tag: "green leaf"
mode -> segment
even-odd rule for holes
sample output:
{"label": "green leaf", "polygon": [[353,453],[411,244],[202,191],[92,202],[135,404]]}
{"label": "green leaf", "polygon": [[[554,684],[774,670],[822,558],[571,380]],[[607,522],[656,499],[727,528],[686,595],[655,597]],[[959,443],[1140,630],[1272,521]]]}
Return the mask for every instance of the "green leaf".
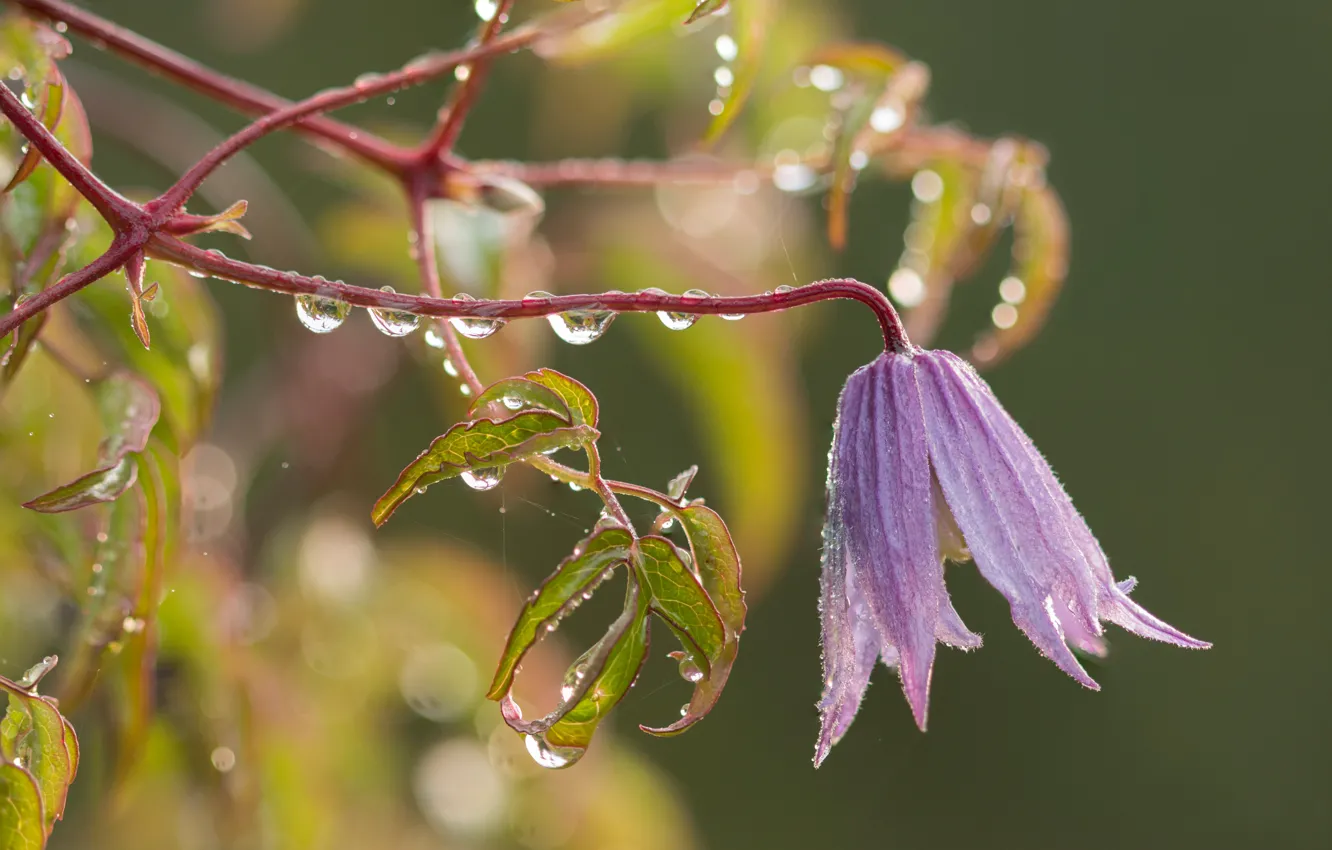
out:
{"label": "green leaf", "polygon": [[646,659],[648,643],[649,615],[647,596],[634,581],[630,581],[624,610],[600,641],[571,666],[566,676],[560,705],[546,717],[533,721],[524,721],[518,707],[507,693],[501,700],[501,711],[508,726],[535,739],[528,744],[542,763],[550,767],[566,767],[573,764],[584,754],[600,722],[631,688]]}
{"label": "green leaf", "polygon": [[41,796],[36,780],[23,769],[8,762],[0,763],[0,850],[39,850],[45,846],[44,815]]}
{"label": "green leaf", "polygon": [[46,513],[62,512],[116,500],[136,481],[138,467],[132,455],[143,450],[160,414],[161,406],[157,394],[147,382],[129,373],[119,372],[99,382],[96,391],[107,435],[99,452],[99,465],[97,469],[24,504],[26,508]]}
{"label": "green leaf", "polygon": [[674,512],[689,538],[695,570],[709,601],[720,621],[723,631],[722,641],[709,652],[709,667],[704,677],[697,682],[690,702],[680,720],[666,727],[657,728],[640,726],[643,731],[660,736],[679,734],[707,715],[719,698],[738,654],[739,643],[747,610],[741,585],[741,566],[739,557],[725,524],[716,512],[702,505],[696,505]]}
{"label": "green leaf", "polygon": [[54,699],[36,694],[33,689],[0,677],[0,691],[8,694],[8,706],[4,721],[0,723],[0,752],[8,764],[21,764],[23,769],[34,781],[40,797],[42,816],[39,822],[44,835],[49,835],[54,825],[63,815],[69,787],[77,771],[78,745],[72,727],[61,714]]}
{"label": "green leaf", "polygon": [[588,388],[576,380],[552,369],[544,368],[525,374],[525,378],[550,389],[559,395],[568,408],[571,422],[576,425],[585,425],[593,428],[597,427],[599,418],[599,408],[596,399]]}
{"label": "green leaf", "polygon": [[480,418],[494,411],[499,419],[512,415],[520,410],[534,408],[550,411],[570,421],[571,415],[568,405],[560,395],[548,387],[524,378],[514,378],[500,381],[487,388],[478,395],[468,411],[468,419]]}
{"label": "green leaf", "polygon": [[586,425],[570,424],[570,420],[548,411],[525,411],[501,422],[485,419],[460,423],[435,440],[428,449],[404,469],[395,483],[374,505],[371,516],[377,526],[382,526],[402,503],[433,483],[457,476],[471,469],[500,467],[533,455],[583,444],[599,436],[594,429]]}
{"label": "green leaf", "polygon": [[565,559],[529,599],[524,606],[510,635],[487,695],[488,699],[497,700],[506,695],[512,687],[515,672],[525,653],[552,627],[575,607],[619,565],[630,560],[631,535],[624,528],[610,528],[598,531],[578,545],[571,556]]}
{"label": "green leaf", "polygon": [[669,497],[677,502],[683,500],[699,469],[698,465],[693,465],[672,479],[668,484],[666,492]]}
{"label": "green leaf", "polygon": [[[627,0],[610,15],[599,17],[570,29],[558,13],[549,17],[546,36],[536,48],[540,55],[573,64],[595,61],[628,49],[641,40],[670,32],[695,11],[699,0]],[[574,10],[580,19],[585,16],[584,10]]]}
{"label": "green leaf", "polygon": [[712,659],[718,657],[725,640],[725,632],[717,611],[691,567],[686,566],[674,544],[660,536],[649,536],[640,539],[636,567],[641,582],[648,593],[650,609],[664,620],[677,635],[685,649],[681,665],[694,665],[705,678],[710,671]]}

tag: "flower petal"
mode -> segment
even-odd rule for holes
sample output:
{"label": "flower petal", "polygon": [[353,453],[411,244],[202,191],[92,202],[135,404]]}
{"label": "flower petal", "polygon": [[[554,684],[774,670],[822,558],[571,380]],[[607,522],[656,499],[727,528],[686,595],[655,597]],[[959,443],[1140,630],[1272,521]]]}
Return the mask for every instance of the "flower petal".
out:
{"label": "flower petal", "polygon": [[899,651],[899,675],[918,727],[926,727],[929,688],[936,648],[941,600],[946,595],[934,513],[932,482],[923,410],[913,357],[885,354],[866,372],[870,439],[856,443],[854,469],[860,483],[852,489],[860,504],[847,516],[850,562],[885,642]]}
{"label": "flower petal", "polygon": [[1014,620],[1040,650],[1075,680],[1092,689],[1099,689],[1066,645],[1059,610],[1064,607],[1080,615],[1079,623],[1091,634],[1101,631],[1095,617],[1096,595],[1089,565],[1065,525],[1065,512],[1046,487],[1040,473],[1046,462],[1029,447],[1017,424],[1000,407],[990,391],[966,362],[946,352],[923,352],[917,356],[931,460],[947,502],[962,531],[981,574],[1009,600]]}
{"label": "flower petal", "polygon": [[831,748],[847,731],[858,709],[880,650],[880,640],[867,615],[864,602],[852,584],[844,518],[852,482],[847,482],[848,464],[843,460],[849,444],[866,439],[864,411],[867,403],[864,382],[848,381],[841,398],[828,470],[828,504],[824,535],[820,606],[825,688],[820,703],[821,731],[814,759],[816,767],[822,762]]}
{"label": "flower petal", "polygon": [[[1007,419],[1013,425],[1008,435],[1014,452],[1025,451],[1035,462],[1036,469],[1051,499],[1059,505],[1067,531],[1083,556],[1092,576],[1096,595],[1095,617],[1112,622],[1139,636],[1170,643],[1187,648],[1209,648],[1209,643],[1193,638],[1156,617],[1127,596],[1136,582],[1132,579],[1118,584],[1114,578],[1104,551],[1053,472],[1025,433],[1008,415],[974,370],[967,366],[962,377],[973,387],[973,396],[991,420]],[[1061,611],[1061,619],[1066,628],[1066,637],[1073,645],[1099,655],[1104,655],[1104,644],[1099,638],[1100,630],[1090,631],[1080,623],[1071,623],[1072,612],[1067,616]],[[955,355],[945,355],[959,362]]]}

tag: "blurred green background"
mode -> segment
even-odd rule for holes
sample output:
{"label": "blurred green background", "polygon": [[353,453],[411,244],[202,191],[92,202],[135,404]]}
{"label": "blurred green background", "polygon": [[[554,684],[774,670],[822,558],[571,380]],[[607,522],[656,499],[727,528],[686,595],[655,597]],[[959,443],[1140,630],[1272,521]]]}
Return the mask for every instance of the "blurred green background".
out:
{"label": "blurred green background", "polygon": [[[1312,847],[1332,845],[1332,700],[1324,606],[1332,590],[1323,544],[1330,466],[1328,221],[1332,221],[1332,103],[1326,93],[1332,5],[1316,2],[1120,3],[786,0],[783,13],[825,39],[884,40],[931,66],[930,114],[986,137],[1012,132],[1044,142],[1073,226],[1068,285],[1039,338],[987,377],[1050,460],[1123,576],[1139,577],[1138,601],[1216,648],[1193,654],[1111,633],[1111,656],[1093,667],[1104,691],[1086,693],[1039,656],[1009,621],[1005,604],[969,567],[949,570],[956,607],[987,643],[979,653],[942,652],[935,671],[930,733],[916,731],[892,674],[879,670],[856,724],[819,772],[810,767],[820,680],[816,603],[824,462],[837,393],[847,373],[875,354],[874,326],[851,306],[809,309],[796,322],[766,317],[696,328],[702,348],[627,316],[597,346],[557,349],[534,327],[518,353],[479,354],[478,367],[493,380],[509,365],[549,362],[586,382],[601,396],[609,473],[658,486],[693,461],[703,465],[696,489],[736,524],[755,586],[743,651],[722,703],[708,720],[678,740],[651,740],[632,727],[671,716],[686,691],[660,663],[612,717],[618,743],[671,776],[702,847]],[[453,0],[100,0],[94,10],[217,67],[294,97],[464,41],[475,20],[470,2]],[[525,54],[501,62],[460,146],[468,157],[655,156],[688,149],[707,116],[710,33],[698,51],[673,46],[578,70],[552,70]],[[241,568],[264,582],[274,534],[335,502],[358,522],[398,469],[461,411],[432,369],[402,365],[389,385],[346,397],[347,439],[329,439],[336,456],[298,463],[310,434],[282,433],[245,503]],[[593,499],[517,474],[491,495],[438,486],[374,539],[385,546],[426,539],[469,546],[503,570],[498,579],[516,595],[539,580],[596,516]],[[824,247],[817,201],[795,199],[755,212],[769,241],[753,289],[841,274],[881,283],[896,263],[910,195],[905,188],[868,180],[853,202],[850,247],[838,257]],[[275,239],[253,218],[255,260],[365,280],[339,218],[350,194],[325,157],[297,140],[269,139],[254,154],[300,216],[277,215]],[[699,285],[687,266],[624,259],[638,271],[617,277],[615,261],[567,262],[579,243],[604,257],[635,248],[634,227],[665,229],[649,191],[614,191],[603,210],[594,192],[552,192],[542,230],[559,255],[557,289]],[[211,283],[226,313],[227,370],[218,429],[235,433],[261,409],[246,393],[300,356],[320,358],[338,343],[305,335],[286,304],[264,294]],[[783,454],[726,463],[719,457],[753,449],[705,414],[729,394],[782,420],[759,443]],[[92,106],[99,171],[117,186],[162,188],[171,172],[101,131]],[[350,110],[348,116],[406,138],[430,122],[440,88]],[[159,94],[174,90],[80,44],[74,58]],[[940,342],[965,347],[976,325],[964,298]],[[170,95],[222,130],[240,126],[236,117],[179,92]],[[709,355],[726,375],[756,374],[756,385],[708,390]],[[359,358],[394,361],[394,343],[364,334]],[[762,135],[742,125],[724,152],[753,151]],[[588,640],[600,631],[593,614],[561,632]],[[272,215],[280,196],[250,197],[254,211]],[[798,497],[789,504],[768,491],[785,487]]]}

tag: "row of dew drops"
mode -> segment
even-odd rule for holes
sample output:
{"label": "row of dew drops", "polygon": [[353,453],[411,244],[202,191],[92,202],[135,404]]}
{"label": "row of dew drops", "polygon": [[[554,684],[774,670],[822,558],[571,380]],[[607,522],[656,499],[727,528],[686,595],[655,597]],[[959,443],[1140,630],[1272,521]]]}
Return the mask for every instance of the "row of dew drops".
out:
{"label": "row of dew drops", "polygon": [[[547,317],[557,336],[568,344],[581,345],[592,343],[603,335],[617,314],[614,310],[587,309],[562,312]],[[302,325],[314,333],[329,333],[340,327],[350,315],[351,305],[339,300],[311,294],[296,295],[297,315]],[[411,313],[383,308],[368,308],[376,328],[386,335],[397,338],[408,336],[417,330],[422,318]],[[488,338],[508,322],[504,318],[460,317],[447,319],[457,332],[467,338],[477,340]],[[663,310],[656,313],[660,321],[670,330],[685,330],[694,325],[698,318],[696,314]],[[426,342],[437,349],[443,347],[443,339],[431,328],[426,331]],[[703,299],[713,297],[703,290],[691,289],[682,294],[684,298]],[[533,291],[524,300],[555,298],[551,292]],[[734,321],[743,318],[745,314],[721,314],[721,318]],[[476,301],[474,297],[465,293],[454,296],[457,301]],[[645,294],[668,295],[664,290],[654,288],[643,290]],[[394,288],[386,286],[381,291],[394,292]]]}

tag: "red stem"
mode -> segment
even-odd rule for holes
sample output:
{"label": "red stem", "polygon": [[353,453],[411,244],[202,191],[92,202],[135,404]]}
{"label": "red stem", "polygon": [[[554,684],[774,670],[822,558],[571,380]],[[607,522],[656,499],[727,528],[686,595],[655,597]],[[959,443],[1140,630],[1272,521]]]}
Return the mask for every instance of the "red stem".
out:
{"label": "red stem", "polygon": [[132,224],[141,222],[143,217],[140,207],[108,187],[58,141],[53,134],[45,127],[7,86],[0,85],[0,110],[56,170],[107,219],[110,224],[118,230],[122,230]]}
{"label": "red stem", "polygon": [[65,276],[55,284],[19,304],[10,312],[0,317],[0,339],[28,319],[117,269],[125,264],[129,257],[142,247],[142,243],[123,236],[117,236],[112,242],[107,251],[87,266]]}
{"label": "red stem", "polygon": [[[9,0],[34,15],[52,22],[66,24],[69,30],[110,49],[142,66],[245,113],[261,114],[281,110],[292,103],[261,88],[225,75],[83,9],[59,0]],[[398,173],[405,169],[410,159],[408,151],[368,132],[322,116],[309,116],[300,120],[297,130],[326,140],[390,172]]]}
{"label": "red stem", "polygon": [[[461,132],[466,117],[474,105],[484,86],[490,67],[490,61],[482,60],[474,63],[466,80],[453,90],[451,98],[433,132],[420,149],[421,161],[431,161],[443,153],[451,150]],[[508,20],[514,0],[500,0],[495,13],[484,25],[477,41],[478,46],[489,44],[497,37]]]}
{"label": "red stem", "polygon": [[843,299],[856,300],[871,308],[879,321],[887,349],[906,353],[911,346],[896,311],[884,293],[870,285],[850,279],[829,279],[786,290],[755,295],[694,297],[652,292],[583,294],[512,300],[456,300],[384,291],[280,271],[231,259],[217,252],[201,249],[175,238],[159,234],[153,237],[146,248],[152,255],[205,274],[293,295],[311,295],[333,299],[364,308],[380,308],[439,318],[464,317],[506,319],[537,318],[570,311],[605,310],[616,312],[677,312],[700,315],[768,313],[826,300]]}
{"label": "red stem", "polygon": [[265,135],[296,123],[309,116],[343,107],[429,81],[463,64],[519,49],[536,38],[540,31],[532,28],[523,28],[483,46],[424,57],[409,63],[400,70],[372,78],[364,78],[351,86],[327,91],[263,116],[213,149],[159,198],[148,205],[161,222],[179,211],[205,178],[232,156]]}

